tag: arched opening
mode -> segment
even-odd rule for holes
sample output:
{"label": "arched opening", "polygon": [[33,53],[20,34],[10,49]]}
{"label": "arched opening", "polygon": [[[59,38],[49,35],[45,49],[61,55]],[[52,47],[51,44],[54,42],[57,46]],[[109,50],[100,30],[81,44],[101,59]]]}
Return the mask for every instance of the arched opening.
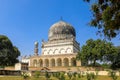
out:
{"label": "arched opening", "polygon": [[71,58],[71,66],[76,66],[76,59],[75,58]]}
{"label": "arched opening", "polygon": [[49,67],[49,60],[47,59],[45,59],[45,67]]}
{"label": "arched opening", "polygon": [[62,66],[62,62],[61,58],[58,58],[57,61],[57,66]]}
{"label": "arched opening", "polygon": [[64,61],[64,66],[69,66],[69,62],[68,58],[64,58],[63,63]]}
{"label": "arched opening", "polygon": [[43,60],[41,58],[39,61],[39,66],[42,67],[43,67]]}
{"label": "arched opening", "polygon": [[33,60],[33,66],[36,67],[37,67],[37,60]]}
{"label": "arched opening", "polygon": [[55,59],[51,59],[51,67],[55,67]]}

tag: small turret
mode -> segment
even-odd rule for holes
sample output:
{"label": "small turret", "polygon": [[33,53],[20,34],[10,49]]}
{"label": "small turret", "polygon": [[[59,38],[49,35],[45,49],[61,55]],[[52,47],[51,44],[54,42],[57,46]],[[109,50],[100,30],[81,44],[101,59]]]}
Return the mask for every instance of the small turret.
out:
{"label": "small turret", "polygon": [[39,43],[37,41],[33,44],[35,45],[34,51],[34,55],[38,56],[38,47]]}

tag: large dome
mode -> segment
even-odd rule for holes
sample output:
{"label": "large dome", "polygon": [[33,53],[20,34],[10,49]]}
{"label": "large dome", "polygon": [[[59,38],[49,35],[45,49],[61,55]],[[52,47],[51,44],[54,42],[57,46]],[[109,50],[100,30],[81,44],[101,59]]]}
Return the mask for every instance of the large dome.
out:
{"label": "large dome", "polygon": [[76,36],[75,29],[69,24],[63,21],[60,21],[56,23],[51,26],[49,32],[49,39],[50,41],[55,40],[59,40],[66,39],[75,38]]}

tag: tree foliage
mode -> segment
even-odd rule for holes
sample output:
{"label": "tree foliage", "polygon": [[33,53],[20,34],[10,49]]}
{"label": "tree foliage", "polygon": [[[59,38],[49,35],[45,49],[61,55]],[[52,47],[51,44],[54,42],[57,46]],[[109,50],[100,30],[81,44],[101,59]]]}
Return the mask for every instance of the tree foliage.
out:
{"label": "tree foliage", "polygon": [[99,29],[98,32],[101,33],[102,33],[109,39],[116,37],[118,34],[119,36],[120,30],[120,0],[85,0],[83,1],[90,2],[92,3],[91,7],[92,15],[93,13],[93,18],[91,20],[90,25],[98,28]]}
{"label": "tree foliage", "polygon": [[18,63],[18,61],[17,57],[20,56],[20,52],[16,46],[13,46],[12,42],[8,39],[9,38],[3,35],[0,35],[0,65],[3,66],[7,66],[14,65],[17,61]]}
{"label": "tree foliage", "polygon": [[81,59],[82,61],[83,63],[84,61],[84,65],[88,65],[88,62],[92,62],[90,63],[94,65],[92,66],[96,66],[96,62],[97,60],[105,62],[108,61],[112,62],[113,60],[113,55],[117,54],[116,53],[116,49],[112,44],[112,43],[102,40],[98,39],[96,40],[91,39],[87,40],[85,45],[83,45],[80,51],[77,56],[77,59]]}
{"label": "tree foliage", "polygon": [[116,69],[116,68],[120,68],[120,46],[116,47],[117,49],[117,54],[112,57],[114,57],[112,61],[113,61],[112,64],[111,68]]}

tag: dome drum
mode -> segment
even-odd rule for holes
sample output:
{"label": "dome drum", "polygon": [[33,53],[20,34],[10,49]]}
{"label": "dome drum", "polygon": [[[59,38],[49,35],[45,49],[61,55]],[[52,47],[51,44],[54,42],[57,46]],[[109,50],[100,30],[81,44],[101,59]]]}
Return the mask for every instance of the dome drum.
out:
{"label": "dome drum", "polygon": [[73,38],[75,37],[72,35],[60,34],[59,35],[55,35],[50,37],[49,38],[50,41],[55,40],[60,40]]}

